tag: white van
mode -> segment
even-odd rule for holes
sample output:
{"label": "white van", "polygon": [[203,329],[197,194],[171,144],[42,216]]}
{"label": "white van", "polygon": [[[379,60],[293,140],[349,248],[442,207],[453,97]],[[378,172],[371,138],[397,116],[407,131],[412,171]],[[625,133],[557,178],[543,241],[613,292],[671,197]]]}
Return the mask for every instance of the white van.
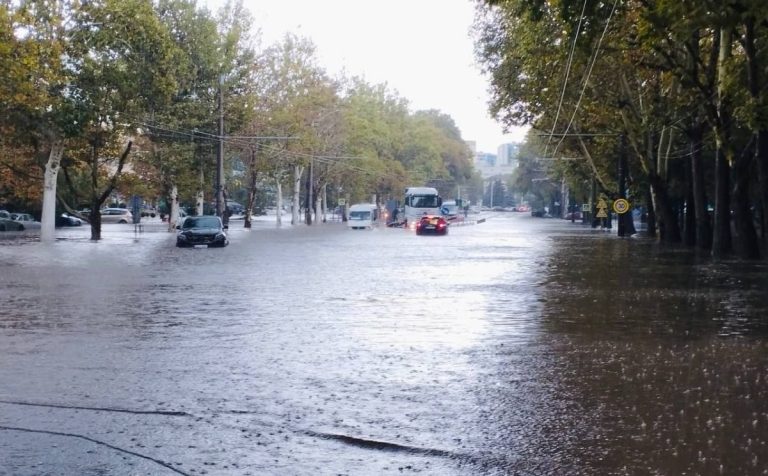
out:
{"label": "white van", "polygon": [[355,204],[350,206],[347,226],[351,229],[368,229],[374,226],[378,218],[378,207],[374,204],[364,204]]}

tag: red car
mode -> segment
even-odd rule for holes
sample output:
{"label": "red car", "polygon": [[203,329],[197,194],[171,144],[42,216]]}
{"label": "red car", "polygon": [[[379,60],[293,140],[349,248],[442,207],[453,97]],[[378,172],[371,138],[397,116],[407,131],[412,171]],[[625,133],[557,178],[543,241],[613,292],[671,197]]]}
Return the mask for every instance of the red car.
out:
{"label": "red car", "polygon": [[426,234],[445,235],[448,231],[448,223],[442,216],[423,216],[416,225],[416,234],[419,235]]}

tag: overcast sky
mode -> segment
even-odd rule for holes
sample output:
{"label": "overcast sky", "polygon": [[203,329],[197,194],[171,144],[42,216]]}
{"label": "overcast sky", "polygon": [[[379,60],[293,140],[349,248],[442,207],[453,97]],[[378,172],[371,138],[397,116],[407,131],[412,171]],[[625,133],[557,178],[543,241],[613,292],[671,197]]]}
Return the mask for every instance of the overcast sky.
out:
{"label": "overcast sky", "polygon": [[[503,134],[501,125],[492,120],[487,112],[487,82],[474,62],[473,43],[468,33],[473,20],[474,2],[467,0],[242,0],[254,17],[254,29],[261,29],[264,46],[280,40],[287,31],[311,39],[316,46],[319,63],[332,75],[344,71],[347,76],[360,76],[370,83],[385,83],[410,102],[412,110],[437,109],[453,117],[465,140],[475,140],[479,151],[495,153],[500,143],[522,141],[524,132],[519,130],[507,135]],[[224,0],[203,0],[215,12]]]}

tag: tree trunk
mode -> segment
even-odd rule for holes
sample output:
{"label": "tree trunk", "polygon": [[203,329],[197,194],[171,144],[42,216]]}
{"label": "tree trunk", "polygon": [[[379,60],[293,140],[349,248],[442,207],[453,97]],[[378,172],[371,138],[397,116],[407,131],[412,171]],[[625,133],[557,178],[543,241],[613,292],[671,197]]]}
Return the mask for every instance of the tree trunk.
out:
{"label": "tree trunk", "polygon": [[[627,152],[626,141],[626,135],[622,135],[621,142],[621,148],[618,163],[618,177],[619,199],[627,199],[626,187],[628,172]],[[618,236],[631,236],[636,234],[632,214],[631,205],[630,209],[618,216]]]}
{"label": "tree trunk", "polygon": [[756,146],[755,155],[757,163],[758,175],[758,185],[760,190],[761,214],[761,234],[764,244],[768,237],[768,145],[768,130],[763,129],[757,132]]}
{"label": "tree trunk", "polygon": [[647,235],[652,237],[656,237],[658,232],[657,227],[656,209],[654,203],[653,194],[650,185],[648,185],[645,192],[646,196],[647,210]]}
{"label": "tree trunk", "polygon": [[328,204],[327,201],[327,183],[324,183],[322,189],[322,206],[321,210],[322,216],[322,222],[326,223],[327,217]]}
{"label": "tree trunk", "polygon": [[696,226],[696,236],[695,238],[696,246],[705,250],[711,250],[712,244],[712,227],[708,207],[708,200],[706,195],[704,165],[702,158],[703,134],[703,125],[697,118],[689,132],[691,165],[692,185],[694,199],[693,204],[693,210],[695,214]]}
{"label": "tree trunk", "polygon": [[735,226],[738,238],[738,250],[741,257],[747,259],[759,259],[760,255],[758,239],[754,226],[754,218],[750,208],[751,204],[749,190],[749,184],[751,179],[750,172],[753,154],[748,153],[742,155],[735,160],[733,168],[734,181],[733,198],[733,205]]}
{"label": "tree trunk", "polygon": [[200,178],[200,188],[196,195],[196,207],[197,215],[199,216],[204,214],[204,171],[201,163],[199,178]]}
{"label": "tree trunk", "polygon": [[297,225],[299,222],[300,191],[301,183],[301,178],[303,171],[303,167],[296,165],[294,167],[294,184],[293,188],[292,209],[292,214],[291,225]]}
{"label": "tree trunk", "polygon": [[683,209],[684,216],[683,217],[684,228],[683,239],[684,244],[689,247],[694,247],[696,243],[696,226],[695,199],[693,187],[693,175],[691,162],[688,162],[685,166],[686,179],[685,190],[685,205]]}
{"label": "tree trunk", "polygon": [[282,225],[282,210],[283,204],[282,189],[282,185],[280,179],[276,177],[276,224],[278,227]]}
{"label": "tree trunk", "polygon": [[[762,79],[757,48],[756,19],[752,16],[748,16],[745,20],[744,48],[747,65],[748,88],[752,99],[758,107],[765,107],[764,95],[762,91]],[[768,132],[762,124],[755,132],[755,158],[757,167],[759,194],[758,199],[760,203],[760,224],[762,240],[765,242],[768,231]]]}
{"label": "tree trunk", "polygon": [[313,163],[311,160],[310,163],[306,184],[305,207],[305,221],[306,225],[312,225],[314,204],[313,197],[313,184],[314,180],[313,175]]}
{"label": "tree trunk", "polygon": [[254,208],[257,180],[255,151],[251,150],[251,153],[249,167],[249,173],[250,177],[248,191],[247,203],[245,208],[244,224],[244,228],[248,229],[252,228],[251,218],[253,214],[253,206]]}
{"label": "tree trunk", "polygon": [[99,169],[98,164],[98,148],[96,144],[92,144],[91,149],[91,205],[90,217],[91,231],[91,240],[97,241],[101,239],[101,219],[100,210],[101,204],[98,193],[98,173]]}
{"label": "tree trunk", "polygon": [[648,178],[651,186],[651,190],[660,228],[660,239],[665,242],[670,243],[681,243],[681,237],[680,228],[665,184],[657,174],[651,173]]}
{"label": "tree trunk", "polygon": [[253,209],[255,201],[255,180],[249,188],[248,192],[247,201],[245,209],[244,222],[244,228],[248,229],[252,229],[252,222],[251,218],[253,213]]}
{"label": "tree trunk", "polygon": [[730,174],[728,162],[725,152],[719,143],[716,151],[715,204],[712,247],[712,255],[715,257],[721,257],[729,253],[732,248],[732,240],[730,226],[730,199],[729,190]]}
{"label": "tree trunk", "polygon": [[168,226],[168,231],[174,231],[178,220],[179,216],[179,210],[178,189],[176,185],[172,185],[170,192],[170,196]]}
{"label": "tree trunk", "polygon": [[726,64],[731,55],[732,47],[732,31],[728,28],[722,28],[720,32],[720,42],[718,56],[718,67],[717,90],[718,95],[715,128],[716,145],[715,190],[716,197],[712,253],[713,257],[722,257],[731,251],[732,247],[730,224],[730,188],[729,184],[730,174],[729,168],[733,157],[730,145],[730,129],[731,125],[730,114],[726,89]]}
{"label": "tree trunk", "polygon": [[41,242],[50,242],[54,240],[55,236],[56,202],[57,180],[64,149],[64,143],[62,138],[57,138],[52,141],[49,156],[46,165],[44,179],[43,201],[41,223]]}
{"label": "tree trunk", "polygon": [[117,167],[104,190],[99,195],[98,188],[98,176],[99,169],[98,152],[102,138],[98,137],[94,137],[91,142],[92,151],[91,164],[91,211],[90,215],[91,221],[91,239],[96,241],[101,239],[101,219],[100,210],[101,206],[109,197],[114,190],[123,168],[132,148],[132,141],[128,141],[127,145],[118,159]]}

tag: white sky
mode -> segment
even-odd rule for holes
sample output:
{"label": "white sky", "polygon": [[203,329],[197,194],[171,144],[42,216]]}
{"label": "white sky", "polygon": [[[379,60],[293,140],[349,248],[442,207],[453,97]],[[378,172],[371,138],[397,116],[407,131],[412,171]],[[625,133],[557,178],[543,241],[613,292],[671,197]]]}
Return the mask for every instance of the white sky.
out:
{"label": "white sky", "polygon": [[[468,0],[242,0],[254,17],[254,29],[261,29],[264,46],[277,42],[289,31],[312,40],[317,48],[318,62],[332,75],[344,71],[347,76],[360,76],[370,83],[385,83],[410,103],[412,110],[437,109],[453,117],[465,140],[475,140],[479,151],[495,153],[501,143],[522,141],[525,131],[519,129],[505,136],[500,125],[487,114],[488,83],[474,63],[473,42],[469,35],[474,13],[474,2]],[[223,0],[201,0],[214,12],[223,4]]]}

